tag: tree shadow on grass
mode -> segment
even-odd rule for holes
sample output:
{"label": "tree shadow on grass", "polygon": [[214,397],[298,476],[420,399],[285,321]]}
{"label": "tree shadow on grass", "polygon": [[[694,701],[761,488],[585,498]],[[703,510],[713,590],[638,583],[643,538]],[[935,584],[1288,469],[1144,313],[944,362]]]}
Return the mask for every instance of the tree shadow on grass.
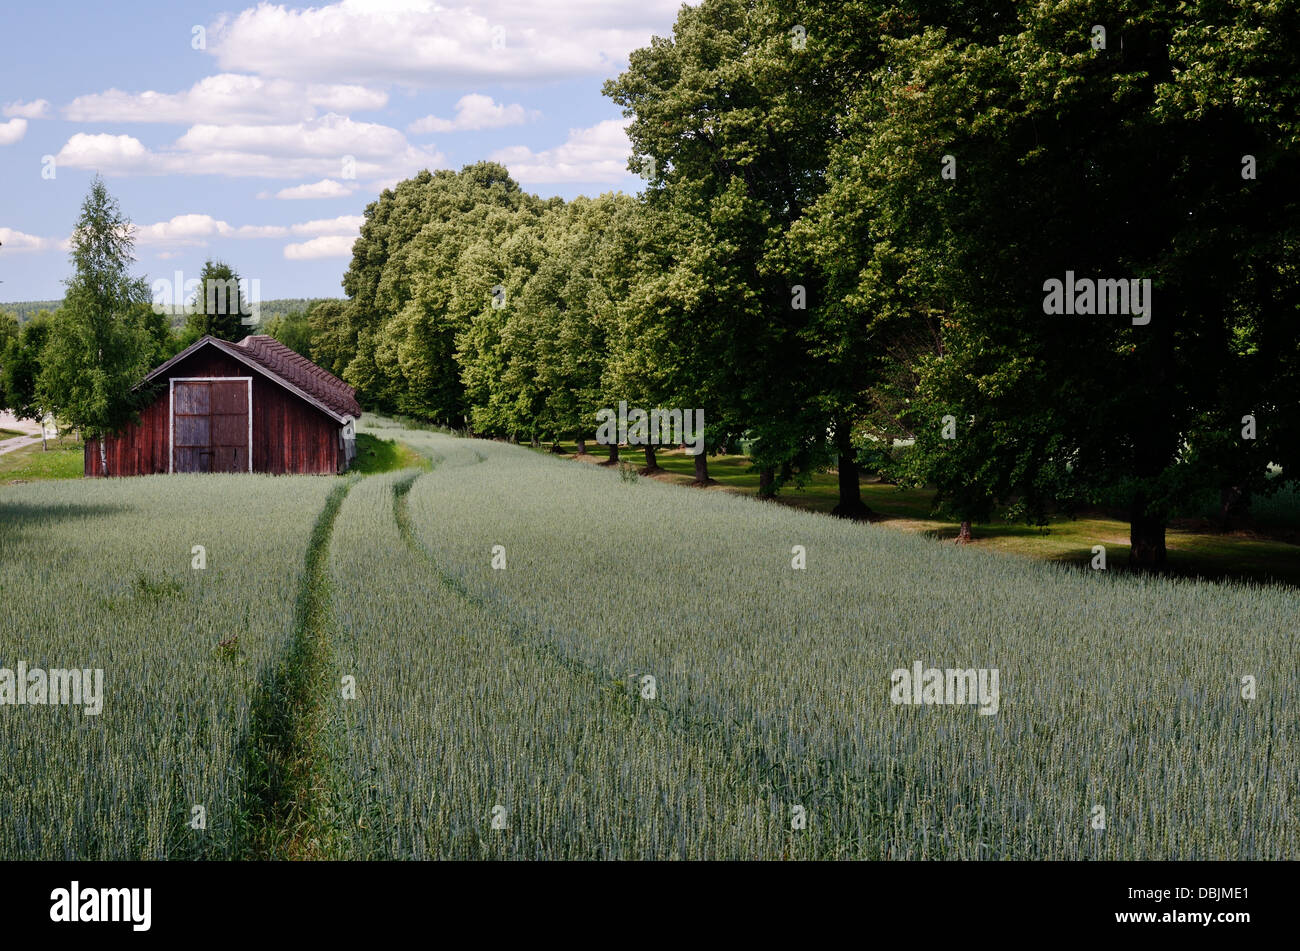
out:
{"label": "tree shadow on grass", "polygon": [[[1107,541],[1105,574],[1219,583],[1248,583],[1273,588],[1300,588],[1300,552],[1290,558],[1289,552],[1264,553],[1241,550],[1208,553],[1170,547],[1167,566],[1159,572],[1129,566],[1130,546]],[[1095,574],[1101,570],[1093,567],[1094,553],[1090,545],[1071,543],[1067,549],[1055,552],[999,549],[980,543],[1040,535],[1039,531],[1031,526],[1027,530],[1019,526],[984,525],[976,527],[974,540],[971,545],[1001,555],[1011,554],[1065,567],[1086,574]],[[952,545],[956,534],[956,526],[945,525],[918,533],[927,539]]]}
{"label": "tree shadow on grass", "polygon": [[131,510],[129,506],[105,504],[47,503],[30,501],[14,502],[0,502],[0,538],[13,538],[24,532],[38,532],[56,522],[72,519],[103,516]]}

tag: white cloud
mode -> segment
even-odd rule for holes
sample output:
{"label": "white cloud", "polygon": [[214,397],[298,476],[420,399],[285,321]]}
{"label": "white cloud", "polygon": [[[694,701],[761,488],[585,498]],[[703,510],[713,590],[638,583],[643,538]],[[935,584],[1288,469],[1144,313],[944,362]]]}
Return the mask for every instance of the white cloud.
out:
{"label": "white cloud", "polygon": [[483,0],[472,5],[443,6],[434,0],[344,0],[304,9],[263,2],[232,17],[223,16],[209,27],[209,49],[223,69],[304,80],[391,83],[414,86],[482,80],[523,81],[586,75],[612,76],[631,50],[648,44],[653,33],[668,34],[681,0]]}
{"label": "white cloud", "polygon": [[295,186],[282,189],[274,193],[264,192],[258,195],[259,198],[273,198],[286,200],[309,199],[319,199],[343,197],[351,195],[354,189],[344,185],[332,179],[326,178],[314,183]]}
{"label": "white cloud", "polygon": [[27,120],[23,118],[14,118],[0,125],[0,145],[8,145],[16,143],[24,137],[27,129]]}
{"label": "white cloud", "polygon": [[39,99],[30,102],[17,101],[4,105],[2,112],[5,117],[18,117],[26,119],[38,119],[47,117],[50,104],[47,100]]}
{"label": "white cloud", "polygon": [[92,134],[78,133],[72,136],[56,156],[56,163],[72,167],[97,168],[110,172],[142,166],[154,158],[139,140],[127,135]]}
{"label": "white cloud", "polygon": [[291,125],[235,126],[195,125],[165,150],[153,151],[132,136],[78,133],[72,136],[55,157],[61,166],[92,169],[111,175],[209,174],[213,175],[300,179],[336,176],[369,180],[408,177],[423,168],[438,169],[446,163],[442,153],[410,145],[400,131],[381,125],[354,121],[346,117],[332,114],[316,119]]}
{"label": "white cloud", "polygon": [[529,111],[519,104],[504,105],[495,103],[490,96],[472,93],[462,97],[456,104],[456,116],[451,120],[430,115],[415,121],[406,128],[408,132],[418,134],[501,128],[521,124],[541,114],[535,110]]}
{"label": "white cloud", "polygon": [[241,239],[258,238],[274,238],[283,237],[290,233],[290,229],[283,226],[268,225],[262,226],[244,225],[235,229],[227,236]]}
{"label": "white cloud", "polygon": [[167,221],[146,225],[135,225],[134,236],[137,243],[143,245],[164,244],[186,246],[200,246],[206,244],[208,238],[219,236],[232,236],[235,230],[227,223],[205,214],[187,214],[173,217]]}
{"label": "white cloud", "polygon": [[284,249],[284,258],[291,260],[308,260],[324,258],[346,258],[351,256],[356,237],[357,236],[337,236],[319,237],[305,242],[286,245]]}
{"label": "white cloud", "polygon": [[254,76],[225,73],[203,78],[186,91],[170,94],[152,91],[130,93],[115,89],[76,98],[61,111],[66,119],[84,122],[138,122],[231,124],[304,121],[316,118],[320,108],[328,112],[349,112],[382,108],[388,103],[388,93],[355,85],[327,84],[307,84],[283,80],[270,80]]}
{"label": "white cloud", "polygon": [[293,235],[314,236],[345,236],[350,244],[357,236],[364,220],[363,216],[341,216],[331,219],[321,219],[288,225],[244,225],[237,227],[206,214],[193,213],[175,216],[169,220],[147,225],[136,225],[134,229],[135,240],[139,245],[205,246],[211,238],[245,239],[285,238]]}
{"label": "white cloud", "polygon": [[390,190],[394,189],[404,180],[403,177],[390,177],[392,178],[378,180],[368,184],[371,189],[377,196],[385,190]]}
{"label": "white cloud", "polygon": [[288,125],[224,125],[200,124],[192,126],[174,145],[182,151],[205,153],[217,150],[254,153],[262,155],[328,156],[335,159],[346,154],[377,156],[400,151],[408,145],[402,132],[390,127],[372,123],[358,122],[344,116],[331,114],[319,119]]}
{"label": "white cloud", "polygon": [[15,252],[27,252],[49,250],[62,246],[60,239],[39,237],[8,228],[0,227],[0,254]]}
{"label": "white cloud", "polygon": [[331,235],[349,235],[354,239],[359,235],[360,229],[365,220],[363,216],[340,216],[333,219],[323,219],[292,225],[291,229],[294,234],[322,236]]}
{"label": "white cloud", "polygon": [[567,142],[552,149],[536,152],[525,146],[512,146],[495,152],[489,157],[507,166],[512,176],[521,183],[617,183],[631,177],[627,165],[631,147],[625,131],[631,119],[610,119],[586,129],[571,129]]}

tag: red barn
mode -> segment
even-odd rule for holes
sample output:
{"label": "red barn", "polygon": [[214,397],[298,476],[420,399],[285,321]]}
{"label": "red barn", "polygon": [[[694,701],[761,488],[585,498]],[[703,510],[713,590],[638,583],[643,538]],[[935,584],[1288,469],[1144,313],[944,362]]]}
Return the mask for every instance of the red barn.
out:
{"label": "red barn", "polygon": [[361,412],[353,388],[271,337],[257,334],[233,343],[207,335],[149,373],[137,388],[157,387],[157,396],[141,411],[139,421],[106,439],[104,450],[107,472],[96,440],[86,441],[83,470],[87,476],[121,476],[176,472],[257,472],[281,474],[331,474],[344,471],[355,455],[355,422]]}

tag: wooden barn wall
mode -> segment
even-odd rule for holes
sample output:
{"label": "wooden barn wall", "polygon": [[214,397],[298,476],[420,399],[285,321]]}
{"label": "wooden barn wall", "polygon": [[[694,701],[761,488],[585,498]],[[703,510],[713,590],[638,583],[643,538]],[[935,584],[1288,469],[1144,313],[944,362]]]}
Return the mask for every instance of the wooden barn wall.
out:
{"label": "wooden barn wall", "polygon": [[[208,346],[170,369],[168,377],[253,376],[253,471],[278,474],[299,473],[331,474],[340,470],[341,452],[338,422],[248,366]],[[141,411],[140,422],[105,440],[109,474],[115,477],[168,472],[170,427],[169,412],[169,383],[163,378],[156,398]],[[103,476],[97,441],[87,440],[84,457],[85,476]]]}
{"label": "wooden barn wall", "polygon": [[253,468],[255,472],[286,473],[336,473],[339,466],[339,423],[277,384],[259,375],[253,375]]}
{"label": "wooden barn wall", "polygon": [[[168,472],[169,438],[168,398],[165,382],[161,395],[141,411],[139,424],[131,424],[121,433],[107,438],[106,445],[108,472],[114,475],[139,475]],[[86,440],[84,457],[84,475],[97,476],[103,474],[97,440]]]}

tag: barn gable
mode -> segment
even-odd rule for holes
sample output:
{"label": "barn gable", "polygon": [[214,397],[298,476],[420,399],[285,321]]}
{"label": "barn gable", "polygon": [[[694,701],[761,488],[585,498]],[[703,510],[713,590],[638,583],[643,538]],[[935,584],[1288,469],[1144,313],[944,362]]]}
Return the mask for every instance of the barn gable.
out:
{"label": "barn gable", "polygon": [[344,470],[355,454],[354,423],[361,411],[351,387],[270,337],[250,335],[237,344],[207,336],[150,372],[136,389],[153,392],[138,421],[105,441],[106,473],[97,441],[86,442],[85,475],[125,475],[194,471],[206,472],[335,473]]}
{"label": "barn gable", "polygon": [[207,347],[213,347],[249,368],[260,372],[341,423],[360,416],[361,410],[355,398],[355,391],[332,374],[314,364],[270,336],[252,335],[244,338],[236,344],[207,335],[149,373],[139,386],[144,386],[156,379],[174,375],[173,368],[185,362],[195,353]]}

